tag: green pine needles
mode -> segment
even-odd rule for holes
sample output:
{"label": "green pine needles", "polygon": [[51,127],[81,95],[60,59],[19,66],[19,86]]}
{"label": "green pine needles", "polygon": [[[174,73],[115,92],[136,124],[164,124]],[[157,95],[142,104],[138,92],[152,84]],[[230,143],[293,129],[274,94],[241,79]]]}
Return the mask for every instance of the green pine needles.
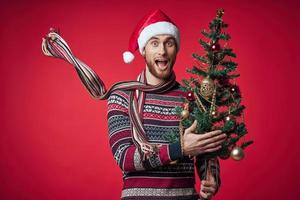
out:
{"label": "green pine needles", "polygon": [[[205,155],[206,158],[219,157],[223,159],[229,158],[233,149],[237,147],[244,149],[254,141],[246,141],[244,136],[248,133],[246,127],[243,114],[245,106],[241,104],[241,93],[239,88],[235,83],[235,79],[240,76],[236,71],[239,65],[232,60],[236,55],[232,49],[226,46],[231,36],[223,31],[229,26],[221,19],[224,13],[224,9],[219,9],[215,18],[209,24],[209,30],[200,31],[205,38],[199,40],[199,44],[204,50],[204,55],[200,55],[193,53],[192,57],[197,61],[197,65],[186,71],[191,74],[191,78],[182,80],[182,84],[181,89],[187,92],[187,96],[186,101],[183,107],[176,107],[176,113],[182,117],[181,123],[185,129],[191,126],[194,120],[198,120],[197,131],[200,134],[214,130],[220,129],[227,134],[227,140],[222,144],[222,148],[216,152]],[[173,137],[172,142],[177,140],[173,133],[167,136],[169,139]]]}

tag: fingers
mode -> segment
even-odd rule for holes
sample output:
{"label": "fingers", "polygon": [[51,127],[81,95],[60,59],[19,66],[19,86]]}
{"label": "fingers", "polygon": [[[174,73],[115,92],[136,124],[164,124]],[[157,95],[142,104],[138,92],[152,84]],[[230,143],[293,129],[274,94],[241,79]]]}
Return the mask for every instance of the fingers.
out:
{"label": "fingers", "polygon": [[221,134],[222,132],[221,130],[217,130],[205,133],[206,134],[194,134],[197,128],[197,120],[195,120],[191,126],[185,130],[183,140],[183,148],[186,155],[197,155],[205,153],[212,152],[219,150],[222,146],[221,145],[222,142],[224,142],[227,136],[226,134]]}
{"label": "fingers", "polygon": [[216,183],[213,181],[209,181],[203,180],[202,182],[201,180],[201,184],[200,195],[204,198],[209,199],[215,194],[216,190]]}
{"label": "fingers", "polygon": [[211,143],[208,142],[206,146],[205,144],[205,148],[213,148],[218,146],[222,144],[226,139],[226,138],[227,137],[223,138],[215,142]]}
{"label": "fingers", "polygon": [[225,135],[227,134],[221,134],[223,135],[219,135],[212,138],[207,139],[203,141],[203,140],[201,141],[202,145],[201,144],[202,148],[201,148],[203,152],[204,153],[210,153],[218,150],[222,147],[221,144],[225,141],[227,136]]}
{"label": "fingers", "polygon": [[197,126],[197,120],[194,120],[193,124],[191,126],[185,130],[185,133],[190,133],[195,131]]}
{"label": "fingers", "polygon": [[212,195],[213,194],[208,193],[204,193],[201,189],[200,191],[200,194],[202,198],[206,199],[210,199]]}
{"label": "fingers", "polygon": [[205,180],[201,181],[201,186],[208,187],[216,187],[216,185],[215,181],[210,181]]}
{"label": "fingers", "polygon": [[221,146],[218,146],[218,147],[207,149],[204,150],[203,153],[210,153],[218,150],[221,149]]}
{"label": "fingers", "polygon": [[208,132],[202,135],[202,139],[206,139],[211,138],[215,136],[219,135],[223,132],[220,130],[216,130],[214,131]]}
{"label": "fingers", "polygon": [[203,144],[204,148],[213,148],[218,146],[225,141],[227,136],[225,135],[227,134],[221,134],[223,135],[216,136],[212,138],[204,140],[203,142],[202,140],[202,146]]}
{"label": "fingers", "polygon": [[201,189],[204,193],[208,193],[213,194],[215,193],[216,189],[212,187],[202,187],[202,189]]}

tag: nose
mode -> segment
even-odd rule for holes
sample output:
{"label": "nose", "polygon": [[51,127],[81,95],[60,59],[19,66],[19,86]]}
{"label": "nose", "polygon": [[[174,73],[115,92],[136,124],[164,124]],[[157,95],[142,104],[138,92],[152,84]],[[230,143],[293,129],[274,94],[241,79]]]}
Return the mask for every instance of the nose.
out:
{"label": "nose", "polygon": [[160,55],[165,55],[166,53],[166,48],[164,44],[163,43],[159,45],[158,52]]}

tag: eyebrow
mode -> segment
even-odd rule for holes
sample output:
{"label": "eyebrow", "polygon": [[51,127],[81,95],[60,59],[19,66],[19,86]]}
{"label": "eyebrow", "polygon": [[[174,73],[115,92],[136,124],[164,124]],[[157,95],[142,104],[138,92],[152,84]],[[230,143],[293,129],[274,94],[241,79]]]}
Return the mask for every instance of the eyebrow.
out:
{"label": "eyebrow", "polygon": [[[168,38],[167,36],[165,40],[167,40],[171,39],[175,40],[176,39],[172,36],[168,36]],[[154,36],[149,39],[150,40],[156,39],[159,40],[159,38]]]}

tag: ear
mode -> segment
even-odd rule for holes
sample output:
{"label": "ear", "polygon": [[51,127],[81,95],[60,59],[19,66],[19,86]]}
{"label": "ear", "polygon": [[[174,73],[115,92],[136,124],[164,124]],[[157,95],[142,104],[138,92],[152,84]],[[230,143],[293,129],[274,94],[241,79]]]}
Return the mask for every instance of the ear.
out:
{"label": "ear", "polygon": [[145,47],[142,52],[142,56],[145,57]]}

